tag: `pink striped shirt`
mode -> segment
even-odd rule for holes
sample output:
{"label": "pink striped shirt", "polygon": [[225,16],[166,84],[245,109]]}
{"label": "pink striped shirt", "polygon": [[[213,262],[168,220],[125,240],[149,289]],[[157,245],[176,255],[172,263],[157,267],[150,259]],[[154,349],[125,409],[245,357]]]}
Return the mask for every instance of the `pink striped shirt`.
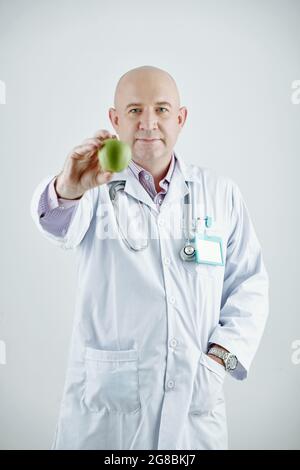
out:
{"label": "pink striped shirt", "polygon": [[[56,177],[55,176],[46,187],[40,198],[38,210],[41,226],[47,231],[56,236],[64,236],[67,231],[70,224],[75,213],[75,208],[78,204],[80,200],[69,200],[57,197],[56,191],[54,185]],[[132,160],[128,167],[146,190],[157,206],[158,210],[168,190],[172,175],[176,162],[176,156],[173,151],[171,158],[171,161],[166,175],[159,183],[161,190],[157,193],[155,186],[153,177],[150,172],[147,171]]]}
{"label": "pink striped shirt", "polygon": [[159,209],[160,206],[167,192],[175,165],[176,157],[174,153],[172,153],[171,160],[168,171],[166,175],[159,183],[159,186],[163,189],[157,193],[155,186],[153,176],[147,171],[132,160],[129,164],[130,169],[146,190],[149,194]]}

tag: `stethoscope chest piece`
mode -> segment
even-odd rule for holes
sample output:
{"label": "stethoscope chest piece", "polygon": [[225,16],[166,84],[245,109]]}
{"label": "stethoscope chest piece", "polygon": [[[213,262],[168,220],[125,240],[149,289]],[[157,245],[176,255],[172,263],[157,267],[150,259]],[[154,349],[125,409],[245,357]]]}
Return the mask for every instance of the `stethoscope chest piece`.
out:
{"label": "stethoscope chest piece", "polygon": [[182,249],[181,248],[180,255],[183,261],[193,261],[195,257],[195,251],[196,251],[194,246],[190,244],[186,244]]}

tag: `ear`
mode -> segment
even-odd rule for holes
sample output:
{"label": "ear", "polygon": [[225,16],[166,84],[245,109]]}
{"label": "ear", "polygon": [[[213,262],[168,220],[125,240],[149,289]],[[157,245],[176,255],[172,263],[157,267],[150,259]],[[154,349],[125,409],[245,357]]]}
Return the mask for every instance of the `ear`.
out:
{"label": "ear", "polygon": [[115,108],[109,108],[109,117],[113,127],[114,127],[115,130],[117,130],[119,126],[118,123],[118,117],[117,112]]}
{"label": "ear", "polygon": [[178,123],[181,128],[184,126],[187,116],[187,108],[185,107],[181,107],[179,110],[178,119]]}

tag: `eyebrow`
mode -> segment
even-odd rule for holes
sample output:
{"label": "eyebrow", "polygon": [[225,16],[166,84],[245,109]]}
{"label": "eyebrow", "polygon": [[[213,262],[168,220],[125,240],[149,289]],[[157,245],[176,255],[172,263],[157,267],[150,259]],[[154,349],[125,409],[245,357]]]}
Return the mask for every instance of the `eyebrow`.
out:
{"label": "eyebrow", "polygon": [[[156,102],[155,105],[166,105],[170,107],[171,109],[172,105],[169,102],[163,101],[159,102]],[[129,107],[136,106],[142,106],[142,103],[131,103],[127,105],[125,109],[127,110]]]}

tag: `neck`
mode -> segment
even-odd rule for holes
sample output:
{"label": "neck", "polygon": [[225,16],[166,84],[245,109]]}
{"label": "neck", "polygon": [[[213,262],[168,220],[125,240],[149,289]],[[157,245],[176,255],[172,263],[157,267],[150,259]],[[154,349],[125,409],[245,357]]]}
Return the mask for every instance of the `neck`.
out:
{"label": "neck", "polygon": [[167,157],[154,162],[142,162],[142,165],[138,160],[136,163],[141,166],[147,171],[151,174],[154,180],[155,187],[157,192],[159,192],[161,188],[160,189],[159,183],[166,175],[169,169],[171,162],[172,158],[172,154]]}

